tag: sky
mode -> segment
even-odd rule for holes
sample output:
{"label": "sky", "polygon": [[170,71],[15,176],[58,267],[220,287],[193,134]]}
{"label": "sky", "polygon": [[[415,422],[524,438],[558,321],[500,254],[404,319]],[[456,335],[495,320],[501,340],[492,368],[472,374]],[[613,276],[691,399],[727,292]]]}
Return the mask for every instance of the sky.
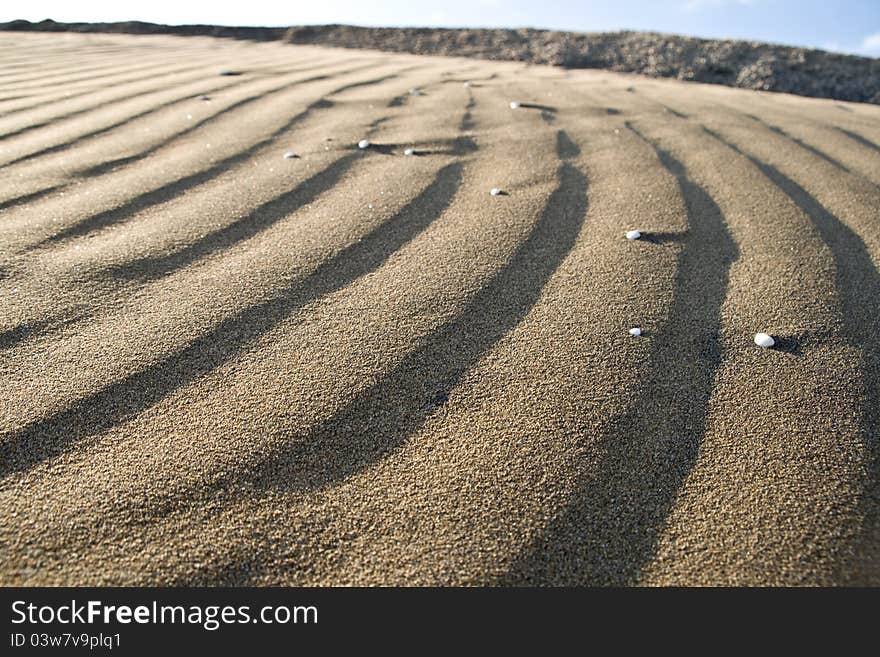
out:
{"label": "sky", "polygon": [[153,0],[138,3],[115,0],[29,0],[25,2],[0,2],[0,22],[16,19],[97,22],[136,20],[170,24],[204,24],[278,26],[331,23],[383,26],[512,27],[533,27],[580,31],[645,30],[713,38],[734,38],[812,47],[880,58],[880,0],[434,0],[430,1],[410,0],[245,0],[229,1]]}

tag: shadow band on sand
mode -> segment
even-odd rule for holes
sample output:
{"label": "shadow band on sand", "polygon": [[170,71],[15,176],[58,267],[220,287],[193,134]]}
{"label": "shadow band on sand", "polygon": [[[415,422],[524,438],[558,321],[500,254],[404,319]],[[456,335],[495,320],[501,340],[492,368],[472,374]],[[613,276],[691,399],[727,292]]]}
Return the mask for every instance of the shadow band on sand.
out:
{"label": "shadow band on sand", "polygon": [[146,280],[160,278],[188,265],[201,260],[261,233],[334,187],[342,178],[359,154],[353,153],[335,160],[332,164],[289,191],[263,204],[245,216],[220,229],[211,232],[179,250],[166,255],[144,258],[108,269],[108,273],[114,277]]}
{"label": "shadow band on sand", "polygon": [[850,169],[840,162],[823,151],[814,146],[805,142],[801,139],[789,133],[781,127],[768,123],[756,116],[751,114],[744,114],[749,118],[758,123],[766,129],[786,139],[844,172],[851,173]]}
{"label": "shadow band on sand", "polygon": [[661,163],[677,181],[687,209],[688,228],[678,260],[672,306],[667,323],[653,334],[649,363],[630,410],[609,422],[596,469],[585,470],[582,483],[564,510],[537,536],[530,547],[516,560],[500,583],[511,585],[626,585],[638,582],[642,570],[656,552],[659,535],[681,485],[694,466],[704,431],[714,376],[722,360],[720,310],[726,294],[730,266],[738,258],[738,250],[727,230],[722,212],[708,194],[689,178],[684,166],[627,122],[626,126],[653,147]]}
{"label": "shadow band on sand", "polygon": [[[565,161],[558,170],[559,183],[530,233],[508,261],[469,302],[462,312],[429,335],[384,379],[358,396],[332,417],[305,435],[278,436],[283,446],[254,462],[243,463],[237,471],[187,492],[184,498],[175,493],[154,502],[151,510],[162,515],[202,499],[240,501],[240,488],[270,490],[301,490],[325,486],[376,462],[404,443],[438,407],[445,403],[468,369],[531,311],[547,281],[571,250],[583,224],[587,205],[585,176],[575,167]],[[353,267],[361,274],[371,271],[442,212],[451,201],[460,181],[461,164],[451,164],[442,169],[435,183],[411,204],[427,215],[415,225],[394,230],[394,223],[401,223],[400,215],[382,226],[361,243],[329,262],[324,277],[318,272],[309,279],[327,278],[327,283],[311,287],[313,299],[343,286],[337,282],[339,269]],[[561,130],[557,137],[557,151],[562,159],[579,155],[580,150]],[[173,371],[163,372],[163,376],[172,376],[183,368],[175,364]],[[54,425],[70,420],[62,417],[53,420]],[[92,434],[105,427],[93,427]],[[32,430],[22,440],[32,437]]]}
{"label": "shadow band on sand", "polygon": [[[220,118],[255,102],[286,91],[297,86],[330,79],[372,66],[368,66],[350,69],[338,72],[318,75],[303,79],[266,92],[252,95],[234,102],[211,115],[194,122],[185,128],[169,135],[165,138],[140,152],[110,160],[97,164],[76,173],[80,177],[91,177],[101,175],[117,168],[129,165],[155,153],[169,144],[190,134]],[[228,87],[222,90],[227,92]]]}
{"label": "shadow band on sand", "polygon": [[[862,564],[873,563],[876,580],[860,584],[877,583],[880,579],[880,452],[880,308],[880,275],[862,238],[801,186],[774,167],[741,150],[738,146],[711,129],[703,127],[705,132],[735,152],[746,158],[787,195],[809,218],[832,254],[836,270],[836,286],[839,293],[841,317],[845,341],[862,353],[861,371],[863,402],[860,419],[860,430],[870,458],[866,471],[860,510],[864,519],[862,531],[850,557]],[[848,572],[855,569],[844,566]]]}
{"label": "shadow band on sand", "polygon": [[399,212],[359,241],[344,249],[321,265],[312,273],[266,301],[256,304],[227,319],[171,356],[74,403],[66,409],[0,437],[0,477],[27,470],[46,459],[61,453],[69,446],[127,420],[156,403],[169,394],[209,373],[244,350],[257,339],[304,305],[322,296],[338,290],[377,268],[395,251],[412,239],[439,217],[452,200],[460,183],[462,167],[461,163],[452,163],[441,169],[428,187]]}
{"label": "shadow band on sand", "polygon": [[39,320],[18,325],[0,333],[0,350],[11,348],[35,335],[40,334],[45,328],[51,324],[51,320]]}
{"label": "shadow band on sand", "polygon": [[67,185],[54,185],[49,187],[21,195],[0,202],[0,211],[17,206],[26,204],[63,189]]}
{"label": "shadow band on sand", "polygon": [[839,131],[863,146],[876,152],[880,153],[880,145],[853,131],[838,127],[837,128]]}
{"label": "shadow band on sand", "polygon": [[[73,175],[79,178],[87,178],[96,177],[142,160],[172,143],[226,115],[255,102],[300,85],[323,80],[371,68],[372,64],[331,73],[323,74],[285,84],[280,87],[259,93],[240,99],[212,114],[190,124],[185,128],[172,133],[163,139],[144,149],[133,154],[115,158],[76,171]],[[44,188],[25,196],[0,202],[0,210],[34,200],[69,187],[71,183],[67,183]],[[56,152],[81,143],[107,131],[100,130],[22,157],[3,166],[30,159],[51,152]],[[232,85],[228,85],[223,88],[223,93],[252,80],[248,79]],[[121,126],[137,118],[129,116]],[[300,69],[292,69],[284,73],[296,72]],[[52,242],[51,238],[40,243]]]}
{"label": "shadow band on sand", "polygon": [[[530,313],[548,281],[570,253],[584,224],[587,208],[587,179],[581,171],[565,159],[579,156],[580,150],[563,131],[557,132],[557,153],[563,161],[558,168],[558,185],[525,240],[521,242],[506,264],[486,282],[460,313],[429,335],[382,380],[359,394],[341,410],[306,434],[282,436],[282,446],[256,463],[242,464],[238,471],[195,492],[183,502],[191,505],[194,499],[218,498],[232,502],[241,500],[241,489],[288,492],[326,487],[367,468],[390,455],[407,441],[441,405],[445,403],[471,367]],[[259,575],[270,561],[271,544],[261,549],[226,561],[204,581],[214,584],[227,584],[225,578],[247,572],[246,583]]]}
{"label": "shadow band on sand", "polygon": [[[0,134],[0,142],[23,135],[48,126],[55,125],[60,122],[80,116],[101,108],[129,101],[163,91],[163,87],[159,85],[149,89],[136,92],[121,98],[68,112],[39,122],[32,122],[25,126]],[[194,71],[203,68],[203,64],[178,68],[160,77],[169,77],[173,75]],[[19,160],[14,160],[1,164],[7,166],[12,164]]]}
{"label": "shadow band on sand", "polygon": [[[583,173],[569,162],[563,162],[558,169],[559,183],[529,234],[506,263],[480,290],[460,313],[428,336],[379,383],[361,392],[343,409],[306,435],[284,436],[284,446],[258,464],[243,468],[236,476],[236,484],[247,482],[256,488],[298,490],[324,487],[371,465],[402,445],[452,393],[468,370],[532,310],[547,282],[572,249],[583,224],[587,206],[587,182]],[[558,143],[573,144],[561,130]]]}
{"label": "shadow band on sand", "polygon": [[[31,249],[89,234],[98,230],[123,222],[135,214],[150,207],[166,202],[194,188],[219,176],[232,167],[249,159],[274,143],[278,138],[315,111],[332,107],[333,103],[325,97],[311,103],[302,111],[296,114],[270,135],[246,148],[223,159],[207,168],[176,180],[139,195],[114,208],[94,214],[63,229],[37,243]],[[331,96],[354,87],[380,83],[395,78],[397,74],[346,85],[326,95]]]}

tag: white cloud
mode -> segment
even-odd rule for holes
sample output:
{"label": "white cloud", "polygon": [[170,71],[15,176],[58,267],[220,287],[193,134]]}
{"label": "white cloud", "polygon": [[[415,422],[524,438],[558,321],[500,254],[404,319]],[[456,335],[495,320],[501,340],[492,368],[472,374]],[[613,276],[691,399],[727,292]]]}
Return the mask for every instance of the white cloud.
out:
{"label": "white cloud", "polygon": [[427,15],[424,24],[427,26],[445,26],[451,24],[450,18],[446,12],[442,11],[436,11]]}
{"label": "white cloud", "polygon": [[880,54],[880,32],[876,32],[863,38],[860,48],[860,51],[866,54]]}
{"label": "white cloud", "polygon": [[682,8],[688,12],[695,12],[705,9],[716,8],[720,8],[728,6],[751,6],[756,4],[757,0],[688,0],[682,4]]}
{"label": "white cloud", "polygon": [[821,49],[832,52],[871,57],[876,57],[880,56],[880,32],[875,32],[864,37],[861,41],[855,42],[842,43],[838,41],[832,40],[822,43]]}

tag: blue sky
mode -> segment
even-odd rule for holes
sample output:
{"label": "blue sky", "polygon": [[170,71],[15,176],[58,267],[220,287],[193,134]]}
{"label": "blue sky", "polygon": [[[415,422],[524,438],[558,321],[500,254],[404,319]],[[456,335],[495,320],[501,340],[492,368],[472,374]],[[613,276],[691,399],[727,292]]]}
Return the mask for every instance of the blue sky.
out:
{"label": "blue sky", "polygon": [[309,0],[258,0],[214,1],[156,0],[135,3],[116,0],[30,0],[0,2],[0,21],[22,18],[31,20],[90,21],[141,20],[173,24],[198,23],[233,25],[282,25],[338,22],[362,25],[400,25],[498,27],[540,27],[580,31],[600,31],[624,29],[645,30],[719,38],[739,38],[807,46],[878,57],[880,53],[880,0],[531,0],[439,0],[424,2],[417,0]]}

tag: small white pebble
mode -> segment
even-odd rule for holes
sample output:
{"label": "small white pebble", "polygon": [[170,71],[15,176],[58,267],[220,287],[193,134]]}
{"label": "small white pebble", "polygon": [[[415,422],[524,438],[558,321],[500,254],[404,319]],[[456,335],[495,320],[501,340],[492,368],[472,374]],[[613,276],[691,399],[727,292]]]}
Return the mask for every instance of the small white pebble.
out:
{"label": "small white pebble", "polygon": [[469,81],[465,81],[463,84],[463,86],[467,88],[472,86],[472,83]]}
{"label": "small white pebble", "polygon": [[637,240],[641,238],[641,233],[636,230],[630,230],[625,233],[626,240]]}
{"label": "small white pebble", "polygon": [[502,192],[503,191],[499,188],[495,187],[490,190],[490,194],[493,196],[497,196],[501,194]]}
{"label": "small white pebble", "polygon": [[511,109],[515,109],[520,108],[521,104],[518,102],[514,101],[509,103],[509,105]]}
{"label": "small white pebble", "polygon": [[368,139],[364,139],[358,142],[358,148],[361,149],[366,149],[370,147],[371,143]]}
{"label": "small white pebble", "polygon": [[286,159],[293,159],[298,157],[296,153],[288,151],[284,153],[283,158]]}
{"label": "small white pebble", "polygon": [[415,150],[411,148],[408,148],[404,150],[404,155],[407,156],[411,156],[415,155]]}
{"label": "small white pebble", "polygon": [[770,335],[766,333],[760,332],[762,333],[757,333],[754,337],[755,344],[762,348],[766,349],[774,346],[775,342],[774,338]]}
{"label": "small white pebble", "polygon": [[413,96],[420,96],[424,93],[421,89],[417,88],[412,88],[409,90],[409,94]]}
{"label": "small white pebble", "polygon": [[634,328],[630,328],[628,332],[632,336],[641,336],[642,332],[641,328],[635,327]]}
{"label": "small white pebble", "polygon": [[187,114],[186,117],[188,120],[192,120],[192,114]]}

